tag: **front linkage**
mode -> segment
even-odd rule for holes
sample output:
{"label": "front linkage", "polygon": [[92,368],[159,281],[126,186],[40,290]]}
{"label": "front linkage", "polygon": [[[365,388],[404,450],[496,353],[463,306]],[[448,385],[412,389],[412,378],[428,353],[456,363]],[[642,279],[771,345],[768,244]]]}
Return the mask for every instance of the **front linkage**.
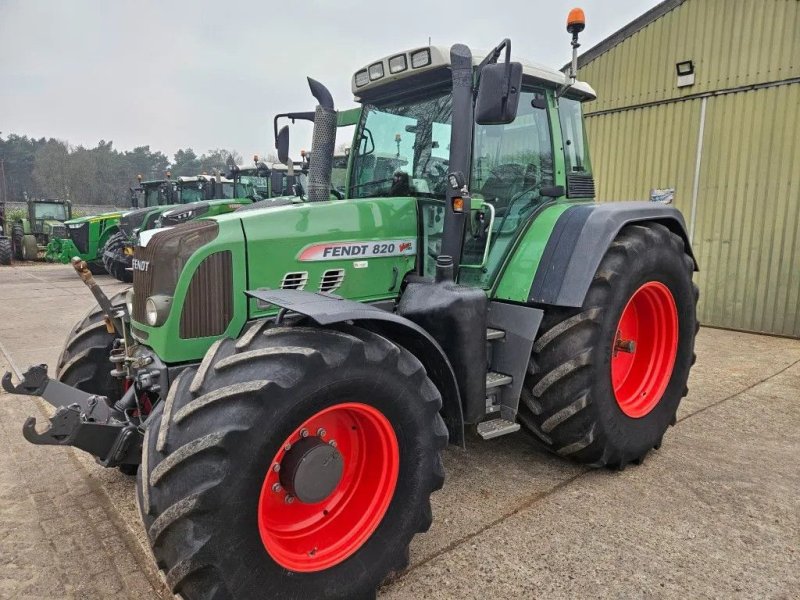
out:
{"label": "front linkage", "polygon": [[[131,385],[116,403],[105,396],[88,393],[48,377],[46,363],[30,367],[23,375],[22,380],[17,386],[12,383],[12,372],[6,372],[2,379],[2,387],[7,393],[42,397],[57,410],[49,419],[49,427],[41,433],[36,431],[36,417],[28,417],[23,426],[23,435],[29,442],[39,445],[52,445],[73,446],[92,454],[100,465],[107,467],[120,467],[126,471],[134,471],[141,460],[145,407],[140,405],[135,386]],[[85,262],[80,260],[73,260],[73,267],[93,294],[105,314],[105,320],[108,330],[117,334],[123,345],[116,354],[123,353],[127,355],[129,340],[125,327],[128,319],[125,305],[114,306],[93,278]]]}

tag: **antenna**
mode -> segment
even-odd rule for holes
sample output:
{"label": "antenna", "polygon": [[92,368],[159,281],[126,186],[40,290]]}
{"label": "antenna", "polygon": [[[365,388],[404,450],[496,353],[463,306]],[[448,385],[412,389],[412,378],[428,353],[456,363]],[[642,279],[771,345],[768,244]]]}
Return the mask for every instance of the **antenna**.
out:
{"label": "antenna", "polygon": [[577,79],[577,69],[578,49],[580,45],[578,41],[578,34],[585,29],[585,16],[584,11],[580,8],[573,8],[568,14],[566,30],[572,35],[571,45],[572,47],[572,59],[568,76],[570,81],[560,88],[557,95],[561,97],[568,89],[574,85]]}

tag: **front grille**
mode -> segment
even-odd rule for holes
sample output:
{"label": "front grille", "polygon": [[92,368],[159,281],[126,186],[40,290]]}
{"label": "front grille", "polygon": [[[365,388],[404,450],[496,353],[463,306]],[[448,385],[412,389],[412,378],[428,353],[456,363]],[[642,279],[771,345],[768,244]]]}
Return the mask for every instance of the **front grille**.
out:
{"label": "front grille", "polygon": [[73,242],[79,251],[79,252],[84,253],[88,252],[89,222],[84,222],[78,227],[69,227],[67,230],[69,237]]}
{"label": "front grille", "polygon": [[51,230],[51,237],[55,239],[63,239],[67,238],[66,227],[64,226],[53,226]]}
{"label": "front grille", "polygon": [[153,295],[163,295],[170,296],[174,294],[178,279],[188,259],[196,250],[216,237],[218,230],[216,221],[195,221],[157,234],[152,237],[146,247],[136,247],[134,252],[133,267],[133,286],[134,292],[132,317],[135,321],[146,323],[145,306],[147,298]]}
{"label": "front grille", "polygon": [[593,177],[591,175],[580,173],[571,173],[567,175],[567,189],[568,197],[573,198],[593,198],[595,195],[595,189]]}
{"label": "front grille", "polygon": [[209,255],[202,262],[194,274],[184,301],[180,324],[180,338],[185,339],[220,335],[226,330],[233,316],[233,295],[232,254],[230,250]]}

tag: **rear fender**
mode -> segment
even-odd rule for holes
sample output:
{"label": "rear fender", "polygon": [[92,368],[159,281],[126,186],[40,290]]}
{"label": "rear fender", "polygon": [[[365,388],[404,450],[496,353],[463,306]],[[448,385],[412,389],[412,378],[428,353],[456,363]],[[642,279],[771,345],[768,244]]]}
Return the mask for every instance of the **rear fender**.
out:
{"label": "rear fender", "polygon": [[566,210],[559,218],[549,238],[532,281],[527,301],[532,303],[571,307],[581,307],[600,262],[607,249],[624,226],[639,222],[655,222],[663,225],[682,238],[687,252],[698,269],[682,214],[674,207],[648,202],[615,202],[589,205],[577,205]]}
{"label": "rear fender", "polygon": [[423,329],[408,319],[374,306],[328,295],[296,290],[255,290],[245,292],[249,296],[288,311],[304,315],[322,327],[346,322],[350,322],[386,337],[415,355],[425,367],[428,376],[440,391],[443,401],[442,416],[448,429],[450,443],[464,446],[464,421],[461,400],[455,375],[451,365],[439,344]]}

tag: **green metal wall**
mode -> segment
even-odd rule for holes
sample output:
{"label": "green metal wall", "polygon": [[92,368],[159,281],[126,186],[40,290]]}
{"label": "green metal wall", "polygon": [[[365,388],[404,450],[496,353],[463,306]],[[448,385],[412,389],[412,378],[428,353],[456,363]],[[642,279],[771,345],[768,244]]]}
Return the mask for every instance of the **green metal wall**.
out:
{"label": "green metal wall", "polygon": [[[689,0],[585,65],[578,76],[597,88],[599,99],[585,106],[599,199],[605,200],[647,199],[653,187],[675,187],[675,205],[682,210],[693,233],[693,245],[702,269],[696,278],[701,288],[700,320],[707,325],[800,337],[800,79],[800,0]],[[675,62],[690,59],[696,63],[696,85],[681,89],[676,86]]]}

